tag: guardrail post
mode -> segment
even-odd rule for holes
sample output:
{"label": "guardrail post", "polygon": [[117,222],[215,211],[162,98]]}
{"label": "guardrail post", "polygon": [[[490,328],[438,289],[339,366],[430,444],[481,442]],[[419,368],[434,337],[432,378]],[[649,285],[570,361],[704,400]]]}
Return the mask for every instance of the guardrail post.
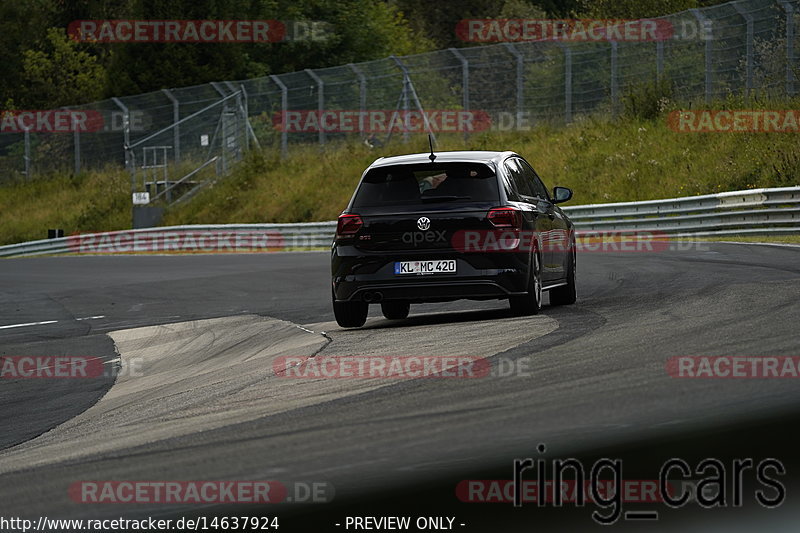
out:
{"label": "guardrail post", "polygon": [[524,109],[524,57],[512,43],[503,43],[504,47],[515,57],[516,63],[516,106],[517,120],[519,121]]}
{"label": "guardrail post", "polygon": [[656,43],[656,68],[657,80],[661,80],[663,78],[664,70],[664,41],[659,39]]}
{"label": "guardrail post", "polygon": [[[221,131],[220,140],[220,160],[222,174],[226,176],[228,169],[226,153],[228,152],[226,146],[227,142],[227,121],[225,116],[228,109],[228,105],[226,96],[228,96],[224,90],[220,88],[216,82],[210,82],[209,84],[221,95],[223,104],[220,119],[220,127]],[[216,137],[213,137],[209,144],[209,150],[211,150],[215,143]],[[167,201],[171,203],[171,199],[168,195]]]}
{"label": "guardrail post", "polygon": [[[409,97],[413,99],[415,106],[422,116],[425,129],[432,138],[434,146],[437,146],[437,140],[430,123],[429,118],[419,99],[413,84],[411,81],[409,73],[405,65],[396,56],[392,55],[390,59],[394,60],[403,73],[404,77],[404,88],[403,92],[404,104],[407,116],[409,108]],[[404,137],[407,141],[408,133],[407,128],[404,128],[405,132]],[[392,136],[390,131],[387,140]]]}
{"label": "guardrail post", "polygon": [[705,103],[710,105],[713,95],[713,79],[712,75],[713,67],[713,22],[705,16],[699,9],[694,8],[689,10],[694,16],[703,29],[702,33],[702,37],[705,41],[705,79],[704,83],[705,87]]}
{"label": "guardrail post", "polygon": [[[112,101],[123,111],[123,145],[124,149],[125,165],[129,172],[131,177],[131,200],[133,199],[133,195],[136,191],[136,178],[135,155],[131,147],[130,132],[130,114],[128,108],[124,105],[120,99],[116,97],[112,97]],[[135,224],[135,206],[132,206],[131,212],[132,228]]]}
{"label": "guardrail post", "polygon": [[[404,142],[408,142],[409,136],[408,130],[405,126],[410,108],[409,95],[410,76],[407,68],[397,56],[391,54],[390,58],[396,63],[403,73],[403,80],[402,97],[404,114],[403,119],[403,138]],[[391,136],[391,130],[388,135]]]}
{"label": "guardrail post", "polygon": [[[73,128],[73,139],[74,161],[74,173],[77,174],[81,171],[81,164],[80,133],[77,119],[71,112],[70,114],[71,127]],[[65,110],[70,111],[68,108],[61,108]]]}
{"label": "guardrail post", "polygon": [[795,96],[795,75],[793,69],[795,63],[794,50],[794,14],[795,10],[793,5],[788,0],[779,0],[786,13],[786,91],[788,96]]}
{"label": "guardrail post", "polygon": [[80,130],[78,126],[77,121],[74,116],[72,122],[73,131],[74,153],[74,168],[75,174],[78,174],[81,170]]}
{"label": "guardrail post", "polygon": [[572,64],[572,52],[569,46],[561,42],[555,43],[561,48],[564,54],[564,103],[565,101],[564,115],[565,123],[569,125],[572,121],[573,115],[572,92],[573,73]]}
{"label": "guardrail post", "polygon": [[243,84],[240,84],[240,89],[243,101],[243,107],[242,111],[243,115],[246,141],[246,146],[249,151],[250,148],[250,140],[252,139],[258,149],[260,149],[260,144],[249,120],[249,96]]}
{"label": "guardrail post", "polygon": [[[462,65],[462,106],[464,111],[470,111],[470,103],[469,94],[470,90],[469,75],[469,61],[461,52],[454,48],[449,48],[449,51],[455,55]],[[468,131],[463,133],[465,141],[468,137]]]}
{"label": "guardrail post", "polygon": [[[223,105],[221,115],[221,126],[220,147],[222,171],[225,176],[228,171],[227,152],[229,148],[228,139],[229,135],[228,124],[226,117],[230,109],[226,97],[229,96],[218,84],[217,82],[210,82],[210,84],[220,95],[223,99]],[[236,132],[236,127],[234,124],[234,132]],[[167,201],[171,202],[170,197]],[[213,145],[213,140],[211,144]]]}
{"label": "guardrail post", "polygon": [[66,107],[62,107],[59,109],[70,112],[70,127],[72,128],[73,138],[73,151],[74,155],[73,157],[74,173],[76,174],[80,172],[81,165],[80,164],[80,133],[78,130],[78,122],[73,114],[72,114],[70,109]]}
{"label": "guardrail post", "polygon": [[119,98],[112,97],[112,101],[123,111],[123,145],[125,157],[125,165],[131,176],[131,194],[136,191],[136,171],[134,161],[135,157],[131,148],[130,135],[130,116],[128,108],[125,106]]}
{"label": "guardrail post", "polygon": [[[245,144],[249,142],[243,120],[241,120],[241,117],[243,109],[242,93],[238,91],[238,95],[236,98],[236,112],[234,116],[235,118],[235,135],[240,136],[239,138],[244,140]],[[238,149],[237,159],[241,160],[243,154],[241,149]]]}
{"label": "guardrail post", "polygon": [[243,153],[241,146],[241,142],[244,138],[245,149],[249,149],[249,143],[250,139],[248,135],[248,127],[246,93],[243,85],[240,84],[239,90],[231,81],[224,81],[225,85],[230,89],[231,93],[236,95],[235,111],[234,116],[235,123],[234,130],[237,140],[237,159],[241,160]]}
{"label": "guardrail post", "polygon": [[288,154],[288,134],[286,126],[288,107],[288,90],[286,85],[275,75],[270,75],[270,79],[278,86],[281,91],[281,157],[286,158]]}
{"label": "guardrail post", "polygon": [[461,52],[454,48],[449,48],[449,51],[454,54],[461,63],[462,67],[462,106],[465,111],[469,111],[470,107],[469,93],[470,89],[469,78],[469,62],[465,56]]}
{"label": "guardrail post", "polygon": [[754,18],[752,14],[744,10],[738,2],[732,4],[738,13],[745,19],[746,25],[746,79],[745,100],[749,101],[753,88],[754,58]]}
{"label": "guardrail post", "polygon": [[[226,97],[229,96],[216,82],[210,82],[210,84],[220,95],[223,99],[223,106],[221,114],[221,131],[220,142],[221,164],[223,175],[226,175],[228,171],[227,157],[228,143],[228,126],[226,118],[226,115],[229,109]],[[167,201],[171,203],[171,199],[168,195]],[[211,144],[213,146],[213,140]]]}
{"label": "guardrail post", "polygon": [[179,124],[180,118],[179,102],[168,89],[162,89],[162,92],[166,95],[173,105],[173,133],[174,155],[175,164],[180,163],[181,156],[180,151],[180,128]]}
{"label": "guardrail post", "polygon": [[614,40],[611,41],[610,74],[610,87],[612,110],[612,117],[615,118],[618,116],[619,107],[618,80],[618,42]]}
{"label": "guardrail post", "polygon": [[[359,81],[359,109],[361,117],[363,117],[366,110],[366,101],[367,93],[366,78],[361,70],[357,66],[352,63],[347,64],[355,74]],[[359,118],[359,134],[363,136],[363,118]]]}
{"label": "guardrail post", "polygon": [[[250,139],[247,128],[248,123],[247,118],[247,96],[243,85],[240,84],[238,91],[239,95],[236,99],[237,111],[236,115],[237,119],[237,129],[241,123],[241,131],[236,134],[241,135],[244,140],[244,146],[245,150],[249,150],[250,146]],[[237,90],[235,86],[229,81],[225,83],[233,91]]]}
{"label": "guardrail post", "polygon": [[[243,85],[241,83],[238,89],[231,81],[225,81],[225,85],[229,88],[232,94],[237,94],[236,99],[236,111],[234,115],[235,119],[235,131],[237,136],[240,136],[237,146],[239,146],[243,137],[244,140],[244,148],[249,150],[250,137],[248,135],[248,129],[249,123],[248,119],[247,100],[247,95]],[[242,152],[240,149],[239,154],[239,159],[241,159]],[[240,130],[241,123],[241,132]]]}
{"label": "guardrail post", "polygon": [[256,138],[256,134],[253,130],[253,128],[250,124],[250,103],[248,100],[247,91],[244,87],[244,84],[239,84],[239,90],[242,94],[242,113],[244,119],[243,124],[244,129],[245,147],[250,151],[250,134],[253,134],[253,140],[258,144],[258,138]]}
{"label": "guardrail post", "polygon": [[30,160],[31,162],[30,153],[30,129],[25,127],[24,132],[24,156],[23,156],[25,168],[25,172],[26,180],[30,180]]}
{"label": "guardrail post", "polygon": [[318,120],[320,125],[318,137],[320,145],[324,145],[326,141],[326,137],[323,125],[322,117],[324,113],[324,81],[310,69],[303,70],[314,80],[317,85],[318,91],[318,109],[319,115]]}

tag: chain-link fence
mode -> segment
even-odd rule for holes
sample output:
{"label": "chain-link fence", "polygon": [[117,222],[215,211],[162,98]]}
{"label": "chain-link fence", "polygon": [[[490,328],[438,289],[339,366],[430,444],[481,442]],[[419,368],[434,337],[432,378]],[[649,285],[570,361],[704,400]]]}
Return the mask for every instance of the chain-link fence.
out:
{"label": "chain-link fence", "polygon": [[[593,41],[547,40],[532,42],[502,42],[276,75],[241,81],[211,83],[101,101],[78,107],[99,116],[101,126],[92,131],[49,132],[37,130],[0,134],[0,176],[30,175],[59,169],[73,171],[126,166],[131,174],[133,190],[170,200],[196,187],[203,172],[212,177],[223,173],[252,144],[286,154],[295,143],[328,143],[338,138],[380,144],[394,134],[407,138],[415,130],[386,127],[386,116],[423,111],[446,118],[448,110],[470,111],[484,117],[478,126],[502,129],[525,128],[542,121],[570,122],[580,115],[620,113],[628,91],[638,84],[660,80],[668,84],[673,100],[702,105],[730,94],[745,95],[793,96],[797,93],[800,0],[741,0],[702,9],[694,9],[654,20],[671,28],[669,38],[642,41],[608,40]],[[425,119],[421,130],[442,131],[442,123]],[[478,129],[467,123],[465,132]]]}

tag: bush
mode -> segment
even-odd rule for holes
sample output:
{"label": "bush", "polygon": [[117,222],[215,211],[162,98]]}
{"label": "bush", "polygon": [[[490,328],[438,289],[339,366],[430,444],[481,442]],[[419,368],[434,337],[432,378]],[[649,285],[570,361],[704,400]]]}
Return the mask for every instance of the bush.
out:
{"label": "bush", "polygon": [[628,88],[623,97],[623,113],[626,117],[647,120],[653,120],[658,118],[669,105],[673,97],[673,90],[671,82],[665,79],[639,83]]}

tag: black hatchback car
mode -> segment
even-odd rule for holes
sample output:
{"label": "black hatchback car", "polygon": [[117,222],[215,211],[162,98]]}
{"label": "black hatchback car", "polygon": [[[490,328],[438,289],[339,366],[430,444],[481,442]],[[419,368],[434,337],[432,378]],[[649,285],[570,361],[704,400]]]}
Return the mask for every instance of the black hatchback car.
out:
{"label": "black hatchback car", "polygon": [[343,327],[360,327],[365,323],[370,303],[379,303],[386,319],[407,318],[412,303],[460,300],[508,299],[515,314],[537,314],[541,308],[543,291],[549,291],[551,305],[573,304],[576,300],[576,259],[572,221],[556,205],[572,198],[572,190],[556,186],[551,195],[529,163],[514,152],[465,151],[416,154],[377,159],[365,172],[349,204],[339,217],[332,253],[332,299],[336,322]]}

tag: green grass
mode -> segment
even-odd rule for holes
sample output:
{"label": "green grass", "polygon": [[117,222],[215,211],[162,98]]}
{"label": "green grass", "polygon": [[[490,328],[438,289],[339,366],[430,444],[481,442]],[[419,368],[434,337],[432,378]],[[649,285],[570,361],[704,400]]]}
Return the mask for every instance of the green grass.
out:
{"label": "green grass", "polygon": [[[615,120],[582,119],[567,127],[540,126],[525,132],[485,132],[472,135],[466,142],[460,134],[439,137],[439,150],[514,150],[531,162],[549,187],[560,185],[574,188],[575,197],[568,205],[667,198],[753,188],[800,185],[800,145],[796,134],[753,134],[743,133],[679,134],[668,129],[663,116],[653,120],[630,118]],[[229,177],[199,193],[191,202],[167,210],[163,224],[288,222],[333,220],[346,205],[364,168],[379,156],[427,151],[427,138],[417,134],[407,145],[397,140],[390,145],[374,150],[355,142],[332,142],[323,149],[316,145],[290,146],[290,157],[283,161],[272,152],[251,152]],[[44,176],[29,182],[20,182],[0,187],[0,244],[45,238],[47,228],[60,227],[68,233],[115,230],[131,227],[129,177],[122,169],[74,176]],[[796,102],[779,104],[783,108],[798,107]]]}
{"label": "green grass", "polygon": [[131,228],[130,179],[126,171],[120,169],[74,175],[62,174],[40,176],[30,181],[19,181],[0,187],[0,243],[5,244],[46,238],[48,228],[62,228],[68,234],[79,232],[106,231]]}

